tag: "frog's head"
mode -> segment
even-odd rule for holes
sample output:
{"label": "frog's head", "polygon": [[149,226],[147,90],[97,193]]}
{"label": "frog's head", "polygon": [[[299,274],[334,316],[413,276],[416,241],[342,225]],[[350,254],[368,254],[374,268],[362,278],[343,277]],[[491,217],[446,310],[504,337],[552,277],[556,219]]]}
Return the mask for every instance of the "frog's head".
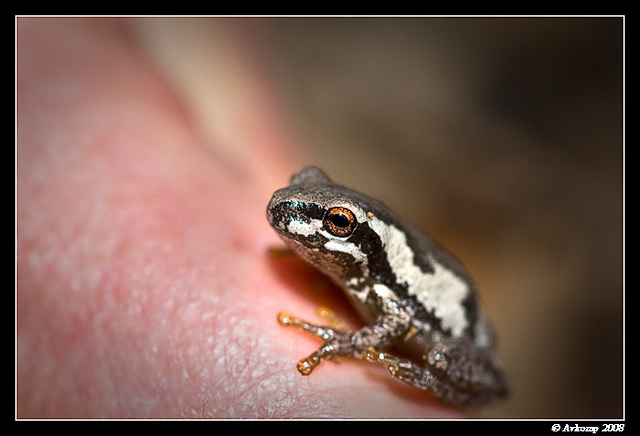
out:
{"label": "frog's head", "polygon": [[293,176],[290,185],[275,192],[267,208],[267,215],[270,223],[289,248],[314,265],[343,283],[351,279],[360,278],[367,274],[372,263],[380,263],[379,257],[385,253],[382,247],[384,236],[380,234],[380,226],[375,226],[372,220],[379,221],[374,215],[375,210],[385,210],[375,201],[359,193],[332,182],[323,171],[314,167],[305,167]]}

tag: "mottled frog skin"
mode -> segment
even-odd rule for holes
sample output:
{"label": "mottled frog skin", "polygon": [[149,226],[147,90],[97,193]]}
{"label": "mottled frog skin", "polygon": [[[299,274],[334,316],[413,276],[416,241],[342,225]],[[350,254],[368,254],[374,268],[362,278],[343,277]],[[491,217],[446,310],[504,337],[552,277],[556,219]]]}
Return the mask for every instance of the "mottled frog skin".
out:
{"label": "mottled frog skin", "polygon": [[508,390],[505,375],[493,352],[494,338],[488,320],[480,305],[474,284],[461,264],[441,246],[394,215],[385,205],[362,194],[332,182],[323,171],[315,167],[305,167],[293,176],[290,185],[275,192],[267,208],[267,216],[271,225],[290,249],[328,276],[343,290],[365,324],[363,328],[349,333],[332,327],[312,324],[285,313],[279,315],[280,324],[302,330],[323,339],[323,346],[297,364],[302,375],[307,375],[324,360],[339,356],[383,363],[391,376],[408,384],[430,392],[444,402],[456,405],[480,404],[505,396]]}

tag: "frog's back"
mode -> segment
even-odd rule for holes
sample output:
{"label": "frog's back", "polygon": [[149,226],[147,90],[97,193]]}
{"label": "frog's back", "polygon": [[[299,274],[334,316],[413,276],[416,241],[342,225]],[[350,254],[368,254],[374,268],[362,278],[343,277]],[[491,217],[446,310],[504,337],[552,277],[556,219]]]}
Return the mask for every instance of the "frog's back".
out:
{"label": "frog's back", "polygon": [[403,248],[389,250],[389,257],[398,256],[405,264],[388,260],[396,274],[396,281],[406,284],[406,292],[403,296],[405,302],[415,313],[416,322],[429,327],[424,330],[431,331],[430,336],[435,339],[450,336],[467,337],[477,345],[483,348],[491,348],[493,344],[493,335],[492,330],[480,304],[477,290],[468,272],[458,259],[427,234],[423,233],[388,211],[389,215],[385,219],[389,224],[399,230],[395,236],[399,240],[394,243],[401,247],[404,242],[412,254],[412,261],[399,254]]}

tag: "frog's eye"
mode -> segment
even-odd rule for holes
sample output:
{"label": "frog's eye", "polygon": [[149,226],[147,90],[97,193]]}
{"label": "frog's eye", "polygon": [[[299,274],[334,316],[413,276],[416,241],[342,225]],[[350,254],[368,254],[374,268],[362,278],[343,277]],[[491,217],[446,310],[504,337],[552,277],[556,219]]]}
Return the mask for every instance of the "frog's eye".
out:
{"label": "frog's eye", "polygon": [[324,228],[330,233],[335,236],[344,237],[351,235],[357,226],[357,220],[353,212],[343,207],[335,207],[328,210],[323,220]]}

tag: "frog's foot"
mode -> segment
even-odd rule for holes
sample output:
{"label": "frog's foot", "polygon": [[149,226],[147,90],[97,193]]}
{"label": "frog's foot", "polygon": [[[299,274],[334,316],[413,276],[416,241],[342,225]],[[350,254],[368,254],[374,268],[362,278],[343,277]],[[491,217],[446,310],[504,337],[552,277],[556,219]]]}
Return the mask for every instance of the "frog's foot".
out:
{"label": "frog's foot", "polygon": [[423,357],[422,362],[418,362],[402,358],[370,348],[365,350],[364,357],[367,361],[383,363],[391,376],[420,389],[429,391],[446,403],[467,405],[483,403],[506,395],[508,391],[507,381],[494,362],[490,362],[483,357],[474,361],[467,356],[450,349],[446,344],[437,344]]}
{"label": "frog's foot", "polygon": [[369,347],[364,353],[365,360],[372,362],[377,362],[383,364],[391,376],[406,383],[422,390],[426,390],[431,392],[438,398],[446,403],[451,403],[462,404],[470,402],[472,395],[463,393],[462,394],[452,386],[438,377],[432,370],[433,369],[410,360],[401,358]]}
{"label": "frog's foot", "polygon": [[280,312],[278,315],[278,321],[280,325],[301,330],[305,332],[321,339],[327,341],[339,334],[340,332],[334,328],[313,324],[296,317],[286,312]]}
{"label": "frog's foot", "polygon": [[291,249],[284,247],[277,247],[273,246],[275,247],[269,247],[267,250],[267,254],[270,258],[275,259],[279,259],[284,258],[295,255],[295,254]]}
{"label": "frog's foot", "polygon": [[[410,384],[415,384],[416,378],[422,374],[423,370],[422,368],[418,369],[418,366],[411,361],[406,359],[402,359],[393,355],[379,351],[373,348],[368,348],[364,353],[364,359],[370,362],[375,362],[382,363],[387,369],[391,376],[397,378]],[[422,389],[426,389],[426,387],[421,387]]]}
{"label": "frog's foot", "polygon": [[330,359],[337,363],[339,363],[333,346],[327,342],[339,335],[343,335],[343,333],[335,329],[330,327],[313,324],[296,317],[286,312],[280,312],[278,315],[278,321],[280,325],[301,330],[325,341],[325,344],[309,356],[299,361],[297,365],[298,371],[303,375],[310,375],[313,369],[326,359]]}
{"label": "frog's foot", "polygon": [[323,361],[327,359],[333,359],[337,356],[355,359],[365,359],[364,350],[371,348],[379,348],[399,337],[404,337],[409,329],[411,318],[404,308],[399,306],[394,301],[382,306],[383,314],[373,323],[352,332],[345,332],[331,327],[316,325],[297,318],[285,312],[281,312],[278,316],[278,320],[281,325],[301,330],[323,340],[324,344],[313,353],[298,363],[298,371],[304,375],[308,375]]}
{"label": "frog's foot", "polygon": [[348,324],[340,317],[330,308],[326,306],[322,306],[317,309],[318,316],[337,332],[348,332],[349,328]]}

